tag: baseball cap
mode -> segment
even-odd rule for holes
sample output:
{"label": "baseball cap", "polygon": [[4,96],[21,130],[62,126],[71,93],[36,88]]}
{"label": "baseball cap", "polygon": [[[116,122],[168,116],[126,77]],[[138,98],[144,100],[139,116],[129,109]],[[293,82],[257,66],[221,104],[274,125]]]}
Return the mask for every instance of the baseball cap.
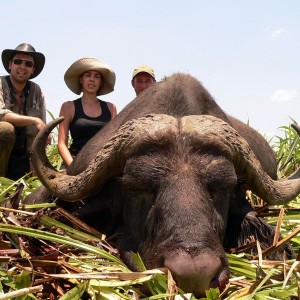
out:
{"label": "baseball cap", "polygon": [[152,67],[145,65],[141,65],[137,67],[136,67],[133,72],[132,78],[133,78],[138,74],[144,72],[150,75],[155,79],[154,69]]}

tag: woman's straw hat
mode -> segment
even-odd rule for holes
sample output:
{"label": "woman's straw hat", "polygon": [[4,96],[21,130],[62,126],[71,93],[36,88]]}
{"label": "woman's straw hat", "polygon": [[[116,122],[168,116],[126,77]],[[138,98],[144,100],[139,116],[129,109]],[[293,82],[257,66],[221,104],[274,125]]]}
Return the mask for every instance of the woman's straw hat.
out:
{"label": "woman's straw hat", "polygon": [[88,71],[92,70],[99,71],[102,76],[102,81],[101,86],[96,95],[102,95],[107,94],[113,91],[115,83],[116,77],[114,72],[110,66],[103,62],[97,59],[93,58],[81,58],[73,63],[68,69],[65,74],[64,77],[65,82],[69,89],[76,94],[80,95],[82,91],[82,87],[79,79],[82,74]]}

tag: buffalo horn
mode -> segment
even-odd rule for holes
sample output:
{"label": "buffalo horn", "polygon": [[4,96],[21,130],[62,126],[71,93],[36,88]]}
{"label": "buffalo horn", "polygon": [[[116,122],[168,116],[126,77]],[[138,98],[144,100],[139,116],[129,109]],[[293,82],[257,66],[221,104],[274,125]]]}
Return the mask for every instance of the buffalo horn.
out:
{"label": "buffalo horn", "polygon": [[245,178],[247,184],[252,191],[254,193],[269,204],[272,205],[282,205],[294,199],[300,192],[300,178],[299,180],[300,171],[298,170],[287,179],[274,180],[266,173],[264,171],[259,161],[244,138],[241,137],[235,129],[225,122],[212,116],[187,116],[182,118],[182,129],[187,133],[193,132],[200,140],[199,134],[201,136],[208,135],[210,140],[215,136],[217,140],[219,139],[229,150],[231,154],[231,158],[236,170],[238,170]]}
{"label": "buffalo horn", "polygon": [[[178,120],[171,116],[165,115],[148,115],[148,116],[132,120],[123,125],[100,151],[85,171],[75,176],[71,176],[57,171],[51,166],[45,152],[45,144],[47,137],[53,128],[63,120],[63,118],[59,118],[47,124],[45,128],[39,132],[33,144],[32,151],[32,162],[38,176],[44,185],[54,194],[61,199],[68,201],[77,201],[99,190],[108,179],[118,175],[122,170],[128,157],[136,151],[141,144],[149,137],[158,139],[165,135],[174,134],[178,134]],[[247,184],[252,191],[271,205],[279,205],[284,204],[295,198],[300,192],[300,186],[299,171],[292,175],[289,179],[273,180],[262,168],[260,163],[244,138],[243,138],[228,124],[220,119],[211,116],[203,115],[195,115],[193,116],[186,116],[181,119],[181,129],[184,135],[188,135],[199,140],[199,146],[202,140],[214,140],[214,144],[218,143],[222,148],[226,148],[236,169],[241,174],[245,177]]]}
{"label": "buffalo horn", "polygon": [[95,158],[90,164],[85,171],[75,176],[66,175],[65,173],[59,172],[51,165],[46,155],[44,146],[48,135],[64,118],[62,117],[56,119],[47,124],[37,135],[32,146],[31,159],[34,169],[42,183],[52,193],[59,198],[71,202],[80,200],[100,189],[109,178],[119,175],[125,164],[126,158],[130,156],[134,151],[136,147],[144,141],[147,136],[154,137],[170,130],[174,130],[178,122],[175,118],[165,115],[150,115],[143,118],[132,120],[123,125],[98,153]]}

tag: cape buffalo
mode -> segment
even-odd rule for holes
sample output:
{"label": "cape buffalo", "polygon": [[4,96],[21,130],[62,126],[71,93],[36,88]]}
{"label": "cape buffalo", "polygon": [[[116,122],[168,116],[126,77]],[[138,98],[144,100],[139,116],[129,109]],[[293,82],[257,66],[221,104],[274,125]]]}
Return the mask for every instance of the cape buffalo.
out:
{"label": "cape buffalo", "polygon": [[[57,171],[51,166],[46,156],[44,146],[46,137],[62,119],[52,121],[37,137],[33,145],[32,162],[39,178],[50,193],[67,202],[74,202],[83,198],[85,205],[77,210],[76,214],[87,222],[108,234],[115,234],[118,248],[125,262],[135,271],[136,267],[131,258],[131,252],[139,252],[147,268],[164,267],[169,268],[178,286],[187,292],[200,296],[210,287],[218,287],[222,290],[229,281],[229,270],[224,249],[243,245],[250,236],[254,236],[265,249],[273,243],[274,229],[255,214],[246,197],[246,190],[250,190],[270,204],[285,204],[300,193],[300,181],[297,173],[292,179],[276,180],[276,160],[270,147],[263,137],[251,127],[228,115],[222,110],[198,80],[188,74],[175,74],[148,88],[130,103],[83,148],[65,174]],[[271,258],[280,258],[285,250],[289,258],[294,255],[290,246],[285,246]]]}

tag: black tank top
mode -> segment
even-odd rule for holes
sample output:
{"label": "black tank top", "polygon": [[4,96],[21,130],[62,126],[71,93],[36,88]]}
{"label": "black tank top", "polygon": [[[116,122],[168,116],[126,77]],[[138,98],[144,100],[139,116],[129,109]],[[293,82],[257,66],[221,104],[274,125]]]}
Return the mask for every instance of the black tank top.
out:
{"label": "black tank top", "polygon": [[100,116],[96,117],[90,117],[84,114],[82,105],[81,98],[73,101],[75,108],[74,116],[70,124],[70,132],[72,139],[72,143],[69,150],[72,156],[76,156],[84,145],[100,130],[104,127],[105,124],[111,120],[111,115],[110,111],[106,102],[99,99],[99,103],[101,107],[102,112]]}

